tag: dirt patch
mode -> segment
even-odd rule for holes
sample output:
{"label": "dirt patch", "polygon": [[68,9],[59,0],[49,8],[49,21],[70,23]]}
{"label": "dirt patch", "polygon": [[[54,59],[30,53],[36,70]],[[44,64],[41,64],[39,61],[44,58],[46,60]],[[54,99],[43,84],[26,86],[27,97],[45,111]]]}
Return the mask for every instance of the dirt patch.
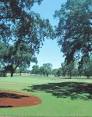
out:
{"label": "dirt patch", "polygon": [[0,92],[0,108],[4,108],[17,107],[31,106],[40,104],[41,102],[41,101],[38,97],[26,94],[22,93],[17,92],[19,93],[15,92],[1,91]]}

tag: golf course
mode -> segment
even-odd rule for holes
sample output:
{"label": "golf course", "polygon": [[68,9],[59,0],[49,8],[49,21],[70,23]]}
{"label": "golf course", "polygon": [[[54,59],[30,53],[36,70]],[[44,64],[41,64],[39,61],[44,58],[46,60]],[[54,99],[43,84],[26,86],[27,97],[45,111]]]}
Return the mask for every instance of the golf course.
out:
{"label": "golf course", "polygon": [[85,117],[83,116],[91,117],[92,115],[92,80],[90,79],[65,79],[53,77],[32,76],[15,76],[12,78],[8,76],[8,77],[5,78],[3,77],[0,78],[0,90],[2,91],[21,92],[21,93],[30,95],[38,97],[41,101],[40,103],[36,105],[20,107],[16,107],[0,108],[0,117]]}
{"label": "golf course", "polygon": [[0,0],[0,117],[92,117],[92,0]]}

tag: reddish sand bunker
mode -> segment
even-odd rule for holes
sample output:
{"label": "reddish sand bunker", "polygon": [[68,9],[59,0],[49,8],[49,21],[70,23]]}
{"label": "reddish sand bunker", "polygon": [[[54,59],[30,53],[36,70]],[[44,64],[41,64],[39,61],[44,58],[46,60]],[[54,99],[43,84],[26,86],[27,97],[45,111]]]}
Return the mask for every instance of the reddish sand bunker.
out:
{"label": "reddish sand bunker", "polygon": [[41,101],[38,97],[27,95],[22,93],[10,92],[6,91],[8,92],[4,91],[0,91],[0,108],[16,107],[31,106],[36,105],[41,103]]}

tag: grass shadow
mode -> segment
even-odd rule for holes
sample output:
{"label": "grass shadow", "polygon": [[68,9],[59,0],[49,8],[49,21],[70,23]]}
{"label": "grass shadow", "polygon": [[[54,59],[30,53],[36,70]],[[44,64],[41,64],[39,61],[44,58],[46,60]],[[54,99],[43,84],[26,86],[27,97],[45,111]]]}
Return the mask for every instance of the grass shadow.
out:
{"label": "grass shadow", "polygon": [[74,99],[79,99],[77,98],[81,99],[86,100],[92,99],[92,84],[86,83],[71,82],[62,82],[60,83],[51,83],[39,85],[27,86],[29,87],[23,90],[25,90],[29,92],[40,91],[44,91],[48,93],[51,93],[52,95],[57,97],[58,98],[65,98],[69,97],[73,100]]}

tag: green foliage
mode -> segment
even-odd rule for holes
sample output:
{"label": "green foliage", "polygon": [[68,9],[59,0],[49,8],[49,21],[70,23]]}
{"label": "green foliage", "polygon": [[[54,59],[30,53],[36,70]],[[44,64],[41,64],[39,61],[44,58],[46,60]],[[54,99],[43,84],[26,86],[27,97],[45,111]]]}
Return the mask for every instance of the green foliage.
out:
{"label": "green foliage", "polygon": [[57,68],[59,69],[53,69],[52,74],[57,77],[62,76],[62,68]]}
{"label": "green foliage", "polygon": [[32,68],[31,73],[34,74],[39,74],[39,66],[38,65],[34,65]]}
{"label": "green foliage", "polygon": [[79,70],[79,73],[82,75],[87,76],[88,79],[91,75],[92,77],[92,58],[91,58],[87,60],[83,59],[84,60],[82,66],[80,62]]}
{"label": "green foliage", "polygon": [[40,68],[38,65],[34,65],[32,68],[31,73],[34,74],[38,74],[46,76],[50,75],[52,72],[52,64],[48,63],[45,64],[43,64]]}
{"label": "green foliage", "polygon": [[59,21],[58,25],[56,29],[56,37],[58,37],[58,43],[61,47],[61,52],[62,50],[64,54],[66,58],[65,58],[68,64],[75,60],[76,56],[77,57],[79,58],[79,62],[82,58],[87,57],[89,57],[90,52],[91,54],[92,48],[92,17],[92,0],[67,0],[67,2],[63,5],[62,5],[60,10],[58,11],[56,11],[55,16],[58,17]]}
{"label": "green foliage", "polygon": [[52,64],[48,63],[44,64],[42,64],[44,65],[40,67],[40,74],[48,76],[50,73],[51,75],[52,69]]}
{"label": "green foliage", "polygon": [[52,36],[52,28],[48,20],[41,19],[39,14],[34,13],[32,10],[32,6],[36,3],[40,4],[42,0],[35,0],[37,1],[31,0],[1,0],[0,3],[0,12],[1,10],[0,19],[0,57],[0,61],[2,61],[5,65],[5,70],[8,71],[12,70],[13,73],[19,65],[20,66],[24,64],[29,65],[31,61],[37,63],[37,60],[35,58],[35,53],[37,53],[39,52],[39,48],[43,45],[44,38]]}

